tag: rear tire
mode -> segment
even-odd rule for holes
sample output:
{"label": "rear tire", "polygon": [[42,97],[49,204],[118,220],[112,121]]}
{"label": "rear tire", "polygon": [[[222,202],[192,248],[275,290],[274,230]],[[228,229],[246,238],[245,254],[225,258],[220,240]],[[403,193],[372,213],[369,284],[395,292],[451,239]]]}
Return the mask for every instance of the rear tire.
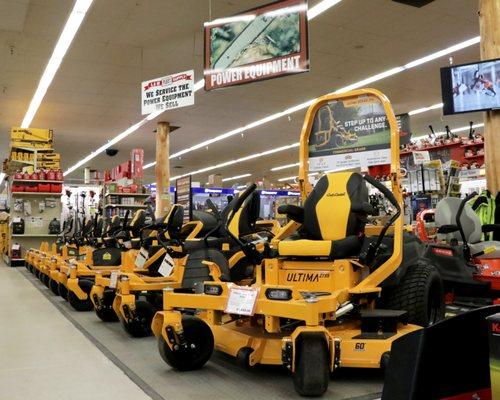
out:
{"label": "rear tire", "polygon": [[383,295],[383,303],[385,308],[397,310],[404,310],[408,312],[408,322],[425,327],[432,325],[444,319],[444,292],[443,283],[437,270],[433,265],[423,264],[417,264],[409,267],[398,286]]}
{"label": "rear tire", "polygon": [[122,320],[123,325],[125,329],[131,336],[139,338],[149,336],[152,334],[151,328],[151,324],[154,316],[157,310],[148,302],[143,300],[137,300],[135,304],[135,317],[133,321],[126,321]]}
{"label": "rear tire", "polygon": [[297,340],[295,360],[295,370],[292,376],[295,388],[298,393],[303,396],[320,396],[327,390],[329,382],[330,368],[329,353],[327,343],[323,334],[313,333],[302,333]]}
{"label": "rear tire", "polygon": [[47,287],[49,287],[49,281],[50,277],[44,273],[42,273],[41,278],[42,283]]}
{"label": "rear tire", "polygon": [[90,311],[94,308],[90,298],[90,292],[93,286],[93,282],[89,280],[83,279],[78,280],[78,284],[83,291],[87,294],[87,299],[83,300],[79,299],[74,292],[68,290],[68,300],[72,307],[77,311]]}
{"label": "rear tire", "polygon": [[209,326],[199,318],[185,315],[182,318],[183,333],[186,344],[186,348],[180,348],[176,350],[172,350],[161,335],[158,341],[159,351],[162,358],[168,365],[177,370],[182,371],[187,371],[199,369],[205,365],[212,355],[214,347],[214,338],[211,330]]}

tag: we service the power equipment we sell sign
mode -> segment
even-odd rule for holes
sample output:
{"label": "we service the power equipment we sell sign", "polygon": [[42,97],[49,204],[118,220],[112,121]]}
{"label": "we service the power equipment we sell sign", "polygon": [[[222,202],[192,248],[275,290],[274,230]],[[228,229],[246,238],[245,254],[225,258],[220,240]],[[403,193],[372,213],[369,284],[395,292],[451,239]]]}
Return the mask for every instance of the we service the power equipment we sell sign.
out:
{"label": "we service the power equipment we sell sign", "polygon": [[150,114],[154,112],[163,111],[193,105],[194,103],[194,71],[190,70],[175,74],[142,82],[141,90],[142,110],[142,115]]}

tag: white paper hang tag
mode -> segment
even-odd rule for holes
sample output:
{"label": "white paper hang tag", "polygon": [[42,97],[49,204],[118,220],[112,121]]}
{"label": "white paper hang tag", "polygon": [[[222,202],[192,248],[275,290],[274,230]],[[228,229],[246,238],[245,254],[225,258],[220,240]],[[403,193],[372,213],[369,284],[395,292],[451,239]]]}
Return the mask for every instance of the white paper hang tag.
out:
{"label": "white paper hang tag", "polygon": [[126,240],[128,241],[123,242],[123,246],[127,249],[131,249],[132,247],[132,242],[130,240]]}
{"label": "white paper hang tag", "polygon": [[260,290],[248,287],[243,287],[234,285],[229,288],[228,300],[224,312],[231,314],[251,316],[254,314],[256,301]]}
{"label": "white paper hang tag", "polygon": [[20,249],[20,245],[16,243],[12,245],[12,250],[18,250]]}
{"label": "white paper hang tag", "polygon": [[158,270],[159,274],[165,277],[167,277],[171,275],[174,267],[174,261],[171,256],[167,253],[166,253],[164,258]]}
{"label": "white paper hang tag", "polygon": [[117,287],[118,277],[118,273],[117,271],[113,271],[112,273],[111,271],[109,287],[112,289],[114,289]]}
{"label": "white paper hang tag", "polygon": [[141,248],[135,260],[135,267],[139,269],[143,268],[144,265],[148,257],[148,252],[145,248]]}

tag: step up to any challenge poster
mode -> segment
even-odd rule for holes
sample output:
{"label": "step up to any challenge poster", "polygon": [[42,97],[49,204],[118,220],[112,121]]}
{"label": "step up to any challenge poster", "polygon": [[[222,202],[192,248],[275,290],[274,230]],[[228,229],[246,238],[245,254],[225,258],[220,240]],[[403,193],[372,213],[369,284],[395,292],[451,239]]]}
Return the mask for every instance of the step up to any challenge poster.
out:
{"label": "step up to any challenge poster", "polygon": [[194,71],[190,70],[175,74],[142,82],[141,88],[142,110],[142,115],[150,114],[154,112],[163,111],[193,105],[194,103]]}

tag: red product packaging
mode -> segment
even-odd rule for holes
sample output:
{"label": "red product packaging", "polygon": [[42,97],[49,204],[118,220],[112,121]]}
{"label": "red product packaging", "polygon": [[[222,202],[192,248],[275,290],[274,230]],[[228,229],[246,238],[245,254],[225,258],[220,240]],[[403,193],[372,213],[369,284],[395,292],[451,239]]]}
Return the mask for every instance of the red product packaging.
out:
{"label": "red product packaging", "polygon": [[38,191],[41,192],[51,192],[51,184],[45,183],[39,183],[38,186]]}
{"label": "red product packaging", "polygon": [[24,172],[26,173],[23,173],[22,179],[25,180],[29,180],[30,178],[30,174],[28,172]]}
{"label": "red product packaging", "polygon": [[11,192],[24,192],[24,187],[25,186],[21,185],[12,184],[11,187]]}
{"label": "red product packaging", "polygon": [[137,193],[138,190],[138,186],[135,184],[131,184],[130,187],[130,193]]}
{"label": "red product packaging", "polygon": [[23,179],[23,174],[20,172],[16,172],[14,175],[14,179],[16,180],[20,180]]}
{"label": "red product packaging", "polygon": [[50,192],[51,191],[53,193],[61,193],[62,191],[62,184],[50,184],[51,188]]}
{"label": "red product packaging", "polygon": [[56,171],[55,176],[56,179],[55,180],[59,181],[63,181],[64,177],[63,179],[63,174],[62,169],[61,171],[60,169]]}
{"label": "red product packaging", "polygon": [[132,193],[131,188],[129,187],[122,187],[122,192],[125,193]]}
{"label": "red product packaging", "polygon": [[44,180],[48,179],[46,177],[46,172],[43,170],[42,170],[38,172],[38,176],[39,180]]}
{"label": "red product packaging", "polygon": [[131,178],[142,178],[143,176],[143,171],[144,153],[143,149],[133,149],[131,153]]}
{"label": "red product packaging", "polygon": [[47,171],[46,175],[46,179],[49,180],[53,181],[56,180],[56,175],[54,170],[51,169]]}
{"label": "red product packaging", "polygon": [[39,180],[39,176],[38,172],[34,172],[30,175],[30,179],[33,180]]}
{"label": "red product packaging", "polygon": [[24,191],[27,192],[38,192],[38,185],[36,184],[32,185],[27,185],[24,187]]}

